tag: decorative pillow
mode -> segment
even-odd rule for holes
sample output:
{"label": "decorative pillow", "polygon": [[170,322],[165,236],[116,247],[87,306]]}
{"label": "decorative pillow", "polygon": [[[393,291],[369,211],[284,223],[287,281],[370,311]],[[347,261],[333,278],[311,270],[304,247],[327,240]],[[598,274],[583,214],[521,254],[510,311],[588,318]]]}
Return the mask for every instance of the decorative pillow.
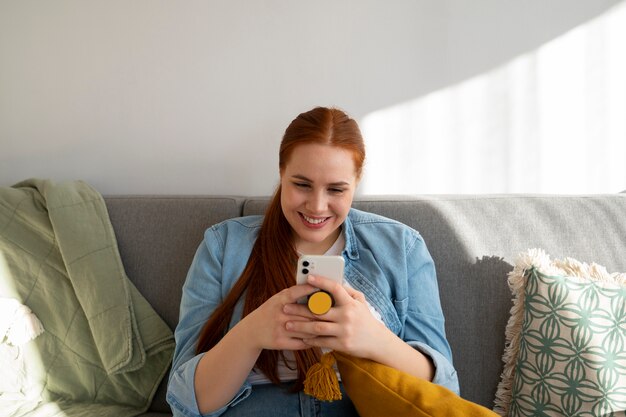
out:
{"label": "decorative pillow", "polygon": [[333,352],[346,391],[358,412],[360,417],[402,416],[424,417],[497,417],[495,413],[488,409],[464,399],[444,387],[370,360],[357,358],[337,352]]}
{"label": "decorative pillow", "polygon": [[626,409],[626,274],[610,274],[600,265],[582,263],[570,258],[553,261],[542,249],[532,249],[520,255],[513,270],[509,275],[509,284],[515,300],[506,332],[506,347],[503,359],[505,365],[496,397],[496,411],[503,416],[623,416]]}

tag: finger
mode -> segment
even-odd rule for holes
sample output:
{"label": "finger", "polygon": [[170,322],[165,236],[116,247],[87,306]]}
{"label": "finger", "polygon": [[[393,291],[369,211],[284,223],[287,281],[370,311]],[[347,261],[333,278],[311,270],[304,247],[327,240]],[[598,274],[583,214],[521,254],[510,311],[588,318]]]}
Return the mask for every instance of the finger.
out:
{"label": "finger", "polygon": [[365,297],[363,293],[351,287],[345,286],[344,288],[349,295],[354,299],[361,302],[365,303],[366,301]]}
{"label": "finger", "polygon": [[295,303],[290,303],[292,304],[287,304],[283,306],[283,313],[290,316],[296,316],[307,319],[312,320],[317,318],[312,314],[307,306],[303,304]]}
{"label": "finger", "polygon": [[286,328],[290,331],[303,334],[307,334],[314,337],[321,336],[337,336],[341,331],[340,327],[337,323],[322,321],[290,321],[286,323]]}
{"label": "finger", "polygon": [[343,305],[348,303],[353,299],[347,292],[343,285],[327,278],[320,276],[308,275],[307,282],[317,288],[324,290],[328,292],[333,296],[336,305]]}
{"label": "finger", "polygon": [[285,333],[287,337],[292,338],[298,339],[300,340],[310,338],[318,336],[317,335],[301,331],[300,328],[296,323],[301,323],[297,321],[290,321],[285,323]]}
{"label": "finger", "polygon": [[291,331],[287,331],[286,336],[290,339],[294,339],[301,340],[308,339],[316,337],[317,336],[309,333],[295,332]]}
{"label": "finger", "polygon": [[302,340],[305,345],[309,347],[316,347],[334,350],[341,351],[337,338],[333,336],[317,336],[319,337],[305,338]]}
{"label": "finger", "polygon": [[291,338],[285,342],[283,346],[280,347],[281,350],[301,350],[306,349],[311,347],[310,345],[304,342],[303,338]]}
{"label": "finger", "polygon": [[299,299],[308,295],[316,291],[316,288],[308,284],[301,284],[299,285],[295,285],[286,289],[281,292],[282,298],[282,303],[285,304],[295,303]]}

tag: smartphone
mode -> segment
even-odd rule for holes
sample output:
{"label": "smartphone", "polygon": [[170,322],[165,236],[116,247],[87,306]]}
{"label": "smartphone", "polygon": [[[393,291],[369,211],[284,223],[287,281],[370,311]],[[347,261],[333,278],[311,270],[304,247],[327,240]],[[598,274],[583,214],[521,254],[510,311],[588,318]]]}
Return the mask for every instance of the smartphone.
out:
{"label": "smartphone", "polygon": [[[341,256],[319,255],[303,255],[299,257],[297,265],[296,282],[298,284],[305,284],[309,274],[312,274],[316,276],[322,276],[335,281],[341,284],[343,283],[344,267],[344,258]],[[306,303],[306,297],[304,297],[297,301],[300,303]]]}

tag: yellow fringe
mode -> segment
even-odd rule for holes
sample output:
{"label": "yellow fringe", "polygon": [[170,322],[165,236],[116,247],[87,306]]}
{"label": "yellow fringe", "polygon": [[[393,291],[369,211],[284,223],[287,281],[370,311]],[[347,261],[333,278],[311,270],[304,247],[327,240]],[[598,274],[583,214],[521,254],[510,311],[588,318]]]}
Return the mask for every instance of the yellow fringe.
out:
{"label": "yellow fringe", "polygon": [[309,395],[323,401],[333,401],[342,399],[342,395],[340,390],[337,376],[333,366],[335,362],[335,358],[332,352],[328,352],[321,356],[320,362],[310,367],[307,373],[304,383],[304,392]]}

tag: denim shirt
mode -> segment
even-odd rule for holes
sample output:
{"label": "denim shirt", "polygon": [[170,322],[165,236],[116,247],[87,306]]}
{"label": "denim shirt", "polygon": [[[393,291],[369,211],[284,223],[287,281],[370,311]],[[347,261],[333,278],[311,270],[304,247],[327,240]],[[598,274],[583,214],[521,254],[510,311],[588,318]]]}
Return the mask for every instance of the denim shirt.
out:
{"label": "denim shirt", "polygon": [[[434,263],[420,234],[402,223],[373,214],[351,209],[343,225],[346,241],[345,249],[342,254],[345,260],[344,278],[353,287],[363,293],[367,300],[381,315],[383,321],[390,330],[410,345],[431,358],[435,367],[434,383],[444,386],[458,394],[459,390],[457,375],[452,363],[450,348],[445,336],[444,321],[440,303]],[[224,221],[208,229],[196,253],[183,288],[179,323],[175,331],[176,347],[168,385],[167,399],[175,416],[201,416],[197,404],[194,387],[194,376],[196,367],[203,354],[194,354],[199,335],[208,318],[227,295],[244,270],[262,222],[262,216],[248,216]],[[232,400],[222,408],[204,416],[219,416],[229,408],[246,399],[254,388],[245,381]],[[230,323],[230,329],[241,319],[243,300],[239,300]]]}

